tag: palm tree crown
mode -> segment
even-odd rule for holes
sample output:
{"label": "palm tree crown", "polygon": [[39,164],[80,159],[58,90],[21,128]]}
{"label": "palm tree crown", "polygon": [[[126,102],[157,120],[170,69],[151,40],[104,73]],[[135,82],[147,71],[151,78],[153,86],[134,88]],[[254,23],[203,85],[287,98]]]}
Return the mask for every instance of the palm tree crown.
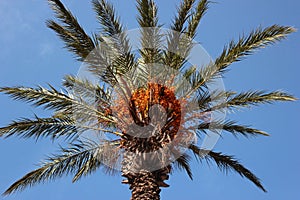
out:
{"label": "palm tree crown", "polygon": [[[0,129],[0,137],[20,136],[26,138],[34,138],[49,137],[53,140],[64,138],[68,146],[60,148],[61,154],[50,156],[39,168],[30,172],[14,183],[4,192],[7,195],[30,186],[70,174],[74,175],[74,182],[102,167],[109,173],[120,169],[124,178],[123,183],[129,184],[132,194],[132,199],[159,199],[160,188],[169,186],[165,183],[173,169],[185,170],[192,180],[192,172],[190,168],[191,154],[199,161],[206,160],[215,163],[223,171],[234,171],[253,182],[261,190],[266,191],[258,178],[232,156],[199,147],[194,135],[201,141],[207,132],[223,130],[237,136],[254,136],[259,135],[268,136],[266,132],[228,120],[215,119],[211,116],[213,112],[223,113],[227,111],[235,111],[241,108],[279,101],[292,101],[296,100],[293,96],[281,91],[248,91],[240,93],[232,91],[209,91],[208,84],[224,75],[230,65],[241,60],[256,51],[283,39],[296,30],[288,26],[273,25],[265,28],[260,27],[246,35],[241,36],[237,41],[230,41],[216,59],[200,69],[190,64],[188,58],[193,48],[197,28],[210,3],[208,0],[182,0],[170,27],[170,32],[164,35],[157,14],[157,6],[153,0],[137,0],[136,5],[139,13],[137,20],[141,28],[140,43],[142,47],[137,52],[133,51],[126,30],[121,24],[112,5],[105,0],[93,0],[92,3],[101,27],[101,33],[88,36],[72,13],[58,0],[48,0],[58,21],[48,20],[46,25],[55,32],[65,44],[65,47],[75,55],[77,60],[86,64],[87,70],[98,79],[98,83],[72,75],[66,75],[63,81],[64,90],[60,91],[51,86],[47,87],[1,87],[0,91],[17,100],[22,100],[53,111],[53,115],[47,118],[36,117],[19,119]],[[88,132],[96,133],[99,137],[92,140],[80,136]],[[192,109],[186,105],[194,104]]]}

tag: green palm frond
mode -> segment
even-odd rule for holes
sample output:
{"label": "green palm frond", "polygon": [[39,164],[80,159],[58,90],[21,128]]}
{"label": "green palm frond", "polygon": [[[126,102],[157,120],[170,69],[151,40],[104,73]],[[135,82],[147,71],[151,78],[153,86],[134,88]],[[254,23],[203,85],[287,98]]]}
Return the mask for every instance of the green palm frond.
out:
{"label": "green palm frond", "polygon": [[27,174],[10,186],[4,193],[4,195],[10,194],[16,191],[22,190],[33,185],[58,178],[64,175],[75,174],[73,181],[78,180],[81,176],[90,174],[100,167],[102,164],[101,157],[103,153],[105,145],[101,145],[91,142],[82,142],[74,143],[68,148],[61,148],[61,154],[57,155],[53,155],[48,158],[41,166],[41,167]]}
{"label": "green palm frond", "polygon": [[100,84],[93,83],[90,81],[86,79],[81,79],[75,76],[70,75],[66,75],[64,78],[63,82],[63,86],[70,90],[74,93],[82,98],[94,98],[100,102],[108,105],[110,104],[111,96],[111,92],[112,92],[110,88],[103,86],[98,85]]}
{"label": "green palm frond", "polygon": [[255,136],[260,135],[269,136],[266,132],[256,129],[250,127],[245,125],[240,125],[236,124],[236,122],[227,120],[229,121],[224,122],[220,121],[206,122],[204,122],[198,125],[196,129],[199,131],[206,133],[207,133],[208,130],[213,131],[224,130],[231,133],[237,137],[239,133],[240,134],[246,137],[251,136]]}
{"label": "green palm frond", "polygon": [[168,40],[168,44],[166,48],[166,50],[164,50],[164,55],[163,60],[164,64],[176,70],[178,70],[184,67],[184,65],[187,61],[187,59],[189,56],[190,51],[193,46],[193,43],[192,38],[190,38],[183,34],[180,34],[176,32],[171,32],[171,33],[167,35],[169,36]]}
{"label": "green palm frond", "polygon": [[[192,40],[195,36],[196,30],[201,20],[205,13],[208,8],[209,1],[205,0],[198,1],[197,7],[193,10],[193,5],[196,1],[183,1],[178,10],[178,16],[176,16],[171,28],[178,33],[169,33],[167,53],[166,51],[165,55],[165,64],[173,68],[178,69],[184,66],[185,63],[193,46],[193,42]],[[188,21],[187,28],[183,25]]]}
{"label": "green palm frond", "polygon": [[175,167],[176,167],[180,170],[185,170],[190,179],[193,180],[193,175],[189,164],[190,160],[191,159],[189,155],[185,154],[182,155],[174,161]]}
{"label": "green palm frond", "polygon": [[197,5],[195,9],[190,8],[191,13],[190,13],[188,18],[187,19],[188,21],[187,30],[183,30],[184,35],[179,35],[179,37],[175,40],[173,45],[178,45],[179,49],[178,49],[180,53],[177,55],[172,55],[172,52],[171,55],[171,59],[170,66],[176,68],[174,69],[179,69],[184,66],[186,62],[186,58],[188,58],[191,50],[193,47],[193,40],[195,36],[196,32],[196,30],[201,20],[205,13],[208,8],[208,4],[211,3],[207,0],[200,0]]}
{"label": "green palm frond", "polygon": [[[167,49],[165,53],[165,56],[164,61],[166,65],[176,69],[180,68],[183,64],[185,59],[184,58],[184,52],[185,54],[184,48],[188,48],[186,47],[190,45],[186,45],[191,41],[187,41],[188,38],[184,35],[183,35],[186,29],[186,27],[184,26],[186,22],[190,16],[190,12],[192,8],[195,1],[196,0],[184,0],[180,5],[178,9],[178,14],[175,18],[172,25],[171,24],[171,29],[175,31],[168,34],[167,45]],[[180,43],[181,47],[179,47],[178,43],[179,45]],[[179,51],[178,53],[175,51]]]}
{"label": "green palm frond", "polygon": [[90,36],[87,35],[76,19],[69,10],[66,9],[60,0],[47,0],[56,14],[56,18],[63,24],[60,24],[52,20],[47,20],[47,25],[50,29],[54,30],[57,34],[65,43],[66,48],[72,52],[76,54],[78,61],[83,61],[88,55],[95,47],[95,44]]}
{"label": "green palm frond", "polygon": [[216,163],[220,170],[224,171],[225,172],[232,171],[236,172],[242,176],[243,177],[245,177],[252,182],[259,188],[265,192],[266,192],[265,188],[262,185],[258,177],[255,176],[251,171],[246,168],[241,164],[232,156],[225,155],[221,153],[214,152],[212,151],[202,150],[198,147],[194,145],[190,145],[190,149],[194,154],[197,157],[201,160],[205,159],[210,162],[212,161]]}
{"label": "green palm frond", "polygon": [[184,26],[186,22],[190,16],[190,12],[192,8],[194,3],[195,3],[195,0],[184,0],[182,2],[177,10],[178,15],[176,16],[175,17],[175,18],[172,25],[171,24],[171,29],[177,32],[181,32],[182,33],[184,32],[186,28]]}
{"label": "green palm frond", "polygon": [[234,62],[240,61],[244,57],[251,54],[259,48],[262,48],[286,38],[287,35],[296,32],[294,28],[287,26],[272,25],[263,29],[260,27],[253,31],[247,36],[241,36],[237,42],[231,41],[228,46],[226,46],[219,57],[215,60],[215,64],[219,72],[224,71],[227,66]]}
{"label": "green palm frond", "polygon": [[[131,48],[125,31],[120,22],[119,18],[116,14],[114,7],[109,3],[105,0],[93,0],[92,2],[99,22],[101,25],[101,35],[98,36],[98,40],[100,40],[101,44],[95,57],[98,58],[101,54],[101,62],[97,63],[96,65],[92,63],[90,67],[91,71],[96,74],[100,75],[104,81],[114,85],[118,81],[116,77],[117,73],[123,75],[131,69],[136,66],[135,57],[131,52]],[[104,60],[106,64],[102,65]]]}
{"label": "green palm frond", "polygon": [[34,106],[42,106],[47,109],[53,109],[62,112],[71,113],[75,116],[77,120],[86,121],[100,119],[110,122],[114,123],[114,120],[110,116],[106,116],[103,112],[96,108],[94,104],[90,104],[86,102],[82,99],[78,97],[77,99],[71,97],[63,93],[58,91],[50,85],[50,89],[46,89],[42,87],[35,88],[25,87],[8,87],[0,88],[0,92],[8,94],[14,99],[18,100],[22,100],[26,102],[33,103]]}
{"label": "green palm frond", "polygon": [[[97,13],[97,17],[102,29],[101,33],[105,36],[106,36],[112,40],[113,44],[121,55],[129,54],[131,47],[130,49],[130,47],[128,39],[125,33],[123,32],[125,31],[120,22],[119,18],[116,14],[114,7],[111,4],[104,0],[92,0],[95,12]],[[103,39],[100,35],[100,42],[104,43],[108,41],[104,39]],[[132,57],[133,55],[130,54]]]}
{"label": "green palm frond", "polygon": [[294,101],[298,99],[289,94],[281,91],[266,92],[264,91],[246,91],[248,92],[244,92],[236,94],[232,92],[227,94],[226,97],[226,101],[223,103],[214,106],[205,110],[204,112],[213,111],[217,110],[220,111],[225,108],[226,109],[230,109],[247,107],[252,106],[250,105],[256,106],[260,104],[266,104],[266,103],[270,104],[277,101]]}
{"label": "green palm frond", "polygon": [[[101,166],[105,169],[105,173],[112,174],[116,173],[116,169],[112,167],[116,167],[117,163],[119,160],[121,155],[120,150],[118,147],[120,143],[117,139],[116,141],[106,141],[104,144],[95,146],[96,150],[93,155],[89,158],[86,158],[86,162],[84,162],[76,172],[72,180],[72,182],[76,182],[77,181],[83,176],[89,175],[90,174],[95,171]],[[93,149],[93,145],[92,148],[89,149]],[[104,163],[102,162],[105,161]]]}
{"label": "green palm frond", "polygon": [[187,33],[186,33],[189,37],[194,38],[196,33],[197,27],[198,27],[200,22],[202,18],[205,14],[208,8],[210,1],[206,0],[200,0],[197,5],[196,9],[192,12],[191,17],[188,24]]}
{"label": "green palm frond", "polygon": [[[105,0],[94,0],[92,1],[94,8],[95,12],[97,13],[97,17],[99,22],[102,26],[101,27],[101,32],[103,35],[111,37],[116,35],[119,34],[124,31],[118,16],[116,16],[115,10],[113,6]],[[128,42],[125,42],[125,44],[128,44]]]}
{"label": "green palm frond", "polygon": [[157,10],[157,6],[153,0],[137,0],[137,10],[139,11],[139,15],[137,18],[137,20],[141,28],[141,37],[140,39],[142,47],[139,51],[143,59],[144,63],[159,63],[161,59],[161,38],[160,27],[158,24]]}
{"label": "green palm frond", "polygon": [[189,93],[189,94],[197,91],[201,87],[205,87],[205,83],[206,83],[219,76],[223,74],[226,70],[229,65],[235,62],[239,61],[246,56],[250,55],[260,48],[263,48],[269,45],[286,38],[288,34],[295,32],[294,28],[287,26],[274,25],[263,29],[258,27],[255,31],[253,31],[247,36],[241,36],[237,42],[231,41],[228,46],[225,47],[220,56],[216,59],[214,63],[212,63],[207,66],[203,67],[200,71],[193,74],[195,81],[194,85]]}
{"label": "green palm frond", "polygon": [[48,109],[62,110],[66,108],[71,106],[73,101],[69,96],[63,93],[58,91],[53,87],[50,84],[50,89],[42,88],[44,87],[38,86],[37,88],[25,87],[6,87],[0,88],[0,92],[2,92],[9,95],[15,100],[22,100],[29,103],[33,103],[34,106],[43,106]]}
{"label": "green palm frond", "polygon": [[247,36],[243,36],[236,42],[232,40],[229,45],[225,47],[221,54],[215,61],[215,65],[218,72],[223,72],[228,66],[234,62],[240,61],[244,57],[252,54],[257,49],[266,47],[266,46],[274,43],[286,38],[287,35],[296,32],[294,28],[287,26],[272,25],[263,29],[260,27],[253,31]]}
{"label": "green palm frond", "polygon": [[66,116],[60,117],[40,118],[36,116],[35,119],[31,119],[25,118],[18,121],[14,121],[6,127],[0,127],[0,137],[8,137],[16,135],[25,138],[29,138],[33,137],[33,138],[37,139],[41,137],[50,137],[53,139],[63,136],[70,139],[74,138],[79,131],[83,131],[83,129],[75,126],[74,120]]}
{"label": "green palm frond", "polygon": [[13,136],[18,136],[24,138],[34,138],[37,140],[42,137],[49,137],[53,140],[63,136],[67,140],[73,140],[78,138],[78,136],[88,130],[91,131],[95,131],[103,133],[108,133],[120,136],[121,134],[110,127],[104,128],[106,127],[101,127],[96,124],[90,124],[86,123],[86,124],[75,121],[74,116],[70,116],[64,112],[57,112],[55,115],[49,118],[41,118],[37,116],[32,119],[27,118],[23,118],[17,121],[13,121],[8,125],[4,127],[0,127],[0,137],[5,137],[5,138]]}
{"label": "green palm frond", "polygon": [[[212,70],[210,67],[206,67],[202,68],[199,70],[194,70],[195,67],[194,66],[190,66],[186,71],[185,77],[186,79],[190,84],[190,88],[187,90],[186,95],[189,96],[194,94],[195,93],[200,94],[200,96],[203,92],[207,92],[207,84],[215,78],[216,77],[213,77],[209,79],[207,77],[211,75]],[[209,66],[211,65],[213,64],[209,64]]]}
{"label": "green palm frond", "polygon": [[197,103],[198,106],[202,114],[210,111],[215,111],[212,109],[207,109],[218,103],[224,105],[222,104],[227,104],[222,102],[226,102],[227,97],[232,95],[235,93],[231,91],[221,91],[215,90],[217,91],[203,91],[197,95],[196,99]]}
{"label": "green palm frond", "polygon": [[139,15],[137,18],[138,24],[139,22],[140,27],[156,27],[158,26],[157,7],[154,1],[152,0],[137,0],[137,10],[139,11]]}

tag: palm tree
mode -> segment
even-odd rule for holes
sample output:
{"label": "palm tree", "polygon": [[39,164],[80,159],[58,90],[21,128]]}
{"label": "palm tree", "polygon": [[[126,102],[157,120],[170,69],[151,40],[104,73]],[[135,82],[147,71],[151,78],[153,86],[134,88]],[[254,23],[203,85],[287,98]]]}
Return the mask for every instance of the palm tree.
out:
{"label": "palm tree", "polygon": [[[104,0],[93,0],[92,3],[101,27],[101,33],[89,36],[80,25],[72,13],[58,0],[48,0],[58,21],[48,20],[47,24],[64,42],[67,49],[75,54],[77,60],[87,64],[87,69],[98,78],[99,82],[96,84],[89,80],[70,75],[65,76],[63,84],[65,90],[60,91],[51,86],[34,88],[28,87],[1,87],[0,91],[17,100],[22,100],[53,111],[53,115],[47,118],[41,118],[36,116],[32,119],[24,118],[0,129],[0,137],[20,136],[26,138],[34,138],[49,137],[53,140],[64,138],[67,147],[60,147],[61,154],[49,156],[40,167],[30,172],[14,183],[3,193],[7,195],[30,186],[70,174],[74,175],[73,182],[103,167],[110,173],[117,169],[119,164],[125,184],[129,184],[132,195],[131,199],[160,199],[160,187],[168,187],[166,180],[174,169],[185,170],[191,179],[192,175],[190,167],[191,153],[199,161],[205,160],[215,163],[223,171],[234,171],[253,182],[261,190],[266,191],[259,179],[249,170],[232,157],[219,152],[200,148],[194,137],[195,132],[199,139],[210,130],[214,131],[223,130],[237,136],[269,135],[264,132],[248,126],[240,125],[233,121],[213,120],[210,116],[212,112],[223,112],[278,101],[293,101],[297,99],[282,91],[248,91],[240,93],[231,91],[208,91],[209,82],[223,75],[231,64],[239,61],[253,52],[283,39],[289,34],[295,31],[293,27],[274,25],[264,28],[258,28],[246,35],[241,36],[237,41],[231,41],[224,48],[221,54],[211,63],[198,70],[193,66],[189,66],[188,57],[194,45],[192,41],[196,34],[196,30],[210,3],[208,0],[183,0],[178,7],[178,12],[169,28],[173,31],[166,35],[167,43],[163,45],[161,30],[157,14],[157,6],[153,0],[137,0],[138,20],[140,27],[153,27],[149,29],[141,29],[141,43],[143,47],[137,52],[132,51],[126,32],[114,10],[113,6]],[[80,135],[88,131],[92,131],[100,135],[111,135],[97,140],[83,139]],[[151,107],[157,104],[161,106],[156,115],[151,114]],[[189,101],[197,105],[194,109],[183,109]],[[180,75],[188,84],[188,89],[183,82],[175,78]],[[91,103],[87,101],[92,93],[96,100]],[[143,127],[156,126],[146,131]],[[167,121],[162,125],[158,122],[164,119]],[[118,90],[117,95],[113,92],[117,85]],[[161,66],[169,66],[167,71]],[[159,149],[168,149],[161,153]],[[157,80],[157,74],[162,74]],[[187,151],[181,152],[184,147]],[[165,110],[165,115],[160,113]]]}

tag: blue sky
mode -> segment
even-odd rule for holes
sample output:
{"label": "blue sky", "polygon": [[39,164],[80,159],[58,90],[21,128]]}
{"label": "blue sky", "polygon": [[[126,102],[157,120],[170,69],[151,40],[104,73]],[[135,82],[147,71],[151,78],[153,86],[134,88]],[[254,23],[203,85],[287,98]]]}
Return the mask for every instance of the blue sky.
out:
{"label": "blue sky", "polygon": [[[242,138],[238,140],[225,132],[222,138],[215,147],[216,151],[221,151],[227,154],[234,155],[261,178],[268,192],[266,194],[257,189],[252,183],[236,174],[223,175],[214,165],[210,167],[193,164],[194,180],[190,181],[184,172],[175,172],[168,182],[172,187],[162,190],[162,199],[180,199],[184,198],[195,199],[268,200],[299,199],[300,159],[299,155],[300,135],[299,137],[300,101],[289,103],[277,103],[273,105],[266,105],[227,116],[244,124],[248,124],[268,132],[272,136],[249,139]],[[59,88],[63,75],[71,73],[75,75],[81,64],[74,61],[72,55],[62,48],[63,44],[51,30],[47,29],[44,23],[46,19],[53,18],[52,12],[49,8],[46,1],[30,0],[26,1],[18,0],[0,0],[0,47],[0,86],[9,86],[24,85],[28,86],[52,84]],[[230,0],[212,4],[207,14],[200,25],[196,40],[200,42],[213,58],[217,56],[228,41],[261,25],[266,27],[273,24],[290,25],[300,29],[299,1],[293,0],[282,1],[276,0],[254,0],[250,1],[242,0]],[[264,89],[271,90],[282,89],[300,97],[299,80],[300,64],[300,32],[289,35],[287,40],[262,50],[243,61],[232,65],[224,80],[226,89],[241,91],[251,89]],[[39,185],[8,197],[3,198],[9,200],[58,199],[130,199],[130,193],[128,186],[120,184],[121,177],[104,175],[101,170],[91,176],[84,178],[75,184],[71,184],[71,177],[66,177],[43,185]],[[33,140],[26,140],[15,138],[10,138],[6,140],[0,139],[0,192],[4,191],[9,185],[26,173],[35,168],[37,163],[55,150],[55,145],[47,139],[42,139],[37,143]],[[29,117],[36,113],[46,117],[48,113],[20,102],[13,101],[5,95],[0,94],[0,126],[4,126],[12,120],[21,117]],[[64,2],[75,14],[89,34],[99,28],[89,1],[64,0]],[[122,21],[128,29],[136,28],[137,24],[135,20],[136,13],[134,1],[121,1],[111,0],[121,17]],[[176,10],[175,6],[178,1],[164,0],[158,0],[160,20],[167,27]]]}

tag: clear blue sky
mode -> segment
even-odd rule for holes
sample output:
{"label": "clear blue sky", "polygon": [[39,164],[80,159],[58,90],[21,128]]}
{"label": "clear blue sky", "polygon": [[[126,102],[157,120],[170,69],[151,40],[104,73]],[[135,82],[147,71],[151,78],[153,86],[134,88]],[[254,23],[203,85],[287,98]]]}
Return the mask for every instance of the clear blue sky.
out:
{"label": "clear blue sky", "polygon": [[[216,167],[193,165],[194,181],[190,181],[184,172],[175,172],[168,182],[172,187],[162,190],[162,199],[194,199],[267,200],[300,199],[300,158],[299,154],[300,138],[299,126],[300,114],[300,101],[291,103],[277,103],[273,105],[267,105],[237,113],[228,116],[241,122],[269,132],[272,136],[267,138],[261,137],[248,140],[243,138],[237,140],[229,134],[224,134],[223,139],[217,143],[215,150],[234,155],[261,178],[266,188],[269,192],[265,194],[247,180],[241,178],[236,174],[223,175]],[[11,86],[20,85],[33,86],[39,84],[51,83],[59,88],[63,76],[68,73],[76,74],[80,64],[74,61],[72,55],[65,50],[62,43],[51,30],[47,29],[44,22],[53,16],[45,0],[0,0],[0,70],[0,86]],[[196,40],[202,44],[212,57],[216,57],[229,40],[260,25],[267,26],[276,23],[300,28],[300,1],[294,0],[281,1],[277,0],[230,0],[212,4],[200,27]],[[266,89],[271,90],[282,89],[300,97],[299,81],[300,65],[300,32],[293,34],[286,40],[276,45],[260,51],[242,62],[232,65],[224,80],[225,88],[240,91],[251,89]],[[75,184],[71,184],[71,177],[66,177],[53,182],[37,186],[5,198],[7,200],[35,200],[39,199],[50,200],[71,199],[75,200],[88,199],[130,199],[130,193],[128,186],[120,184],[122,179],[118,176],[108,176],[99,171],[91,176],[84,178]],[[10,138],[6,140],[0,140],[0,189],[1,193],[13,182],[29,171],[35,169],[35,165],[47,155],[56,149],[52,142],[46,139],[41,140],[37,143],[32,140],[26,140],[15,138]],[[47,113],[20,102],[16,102],[1,94],[0,99],[0,126],[4,126],[12,120],[21,117],[33,116],[34,111],[44,117]],[[98,28],[89,0],[85,1],[64,0],[65,4],[72,10],[89,34]],[[129,29],[138,27],[135,19],[136,13],[134,1],[122,1],[112,0],[123,22]],[[167,27],[175,12],[175,6],[178,0],[157,0],[161,22]]]}

